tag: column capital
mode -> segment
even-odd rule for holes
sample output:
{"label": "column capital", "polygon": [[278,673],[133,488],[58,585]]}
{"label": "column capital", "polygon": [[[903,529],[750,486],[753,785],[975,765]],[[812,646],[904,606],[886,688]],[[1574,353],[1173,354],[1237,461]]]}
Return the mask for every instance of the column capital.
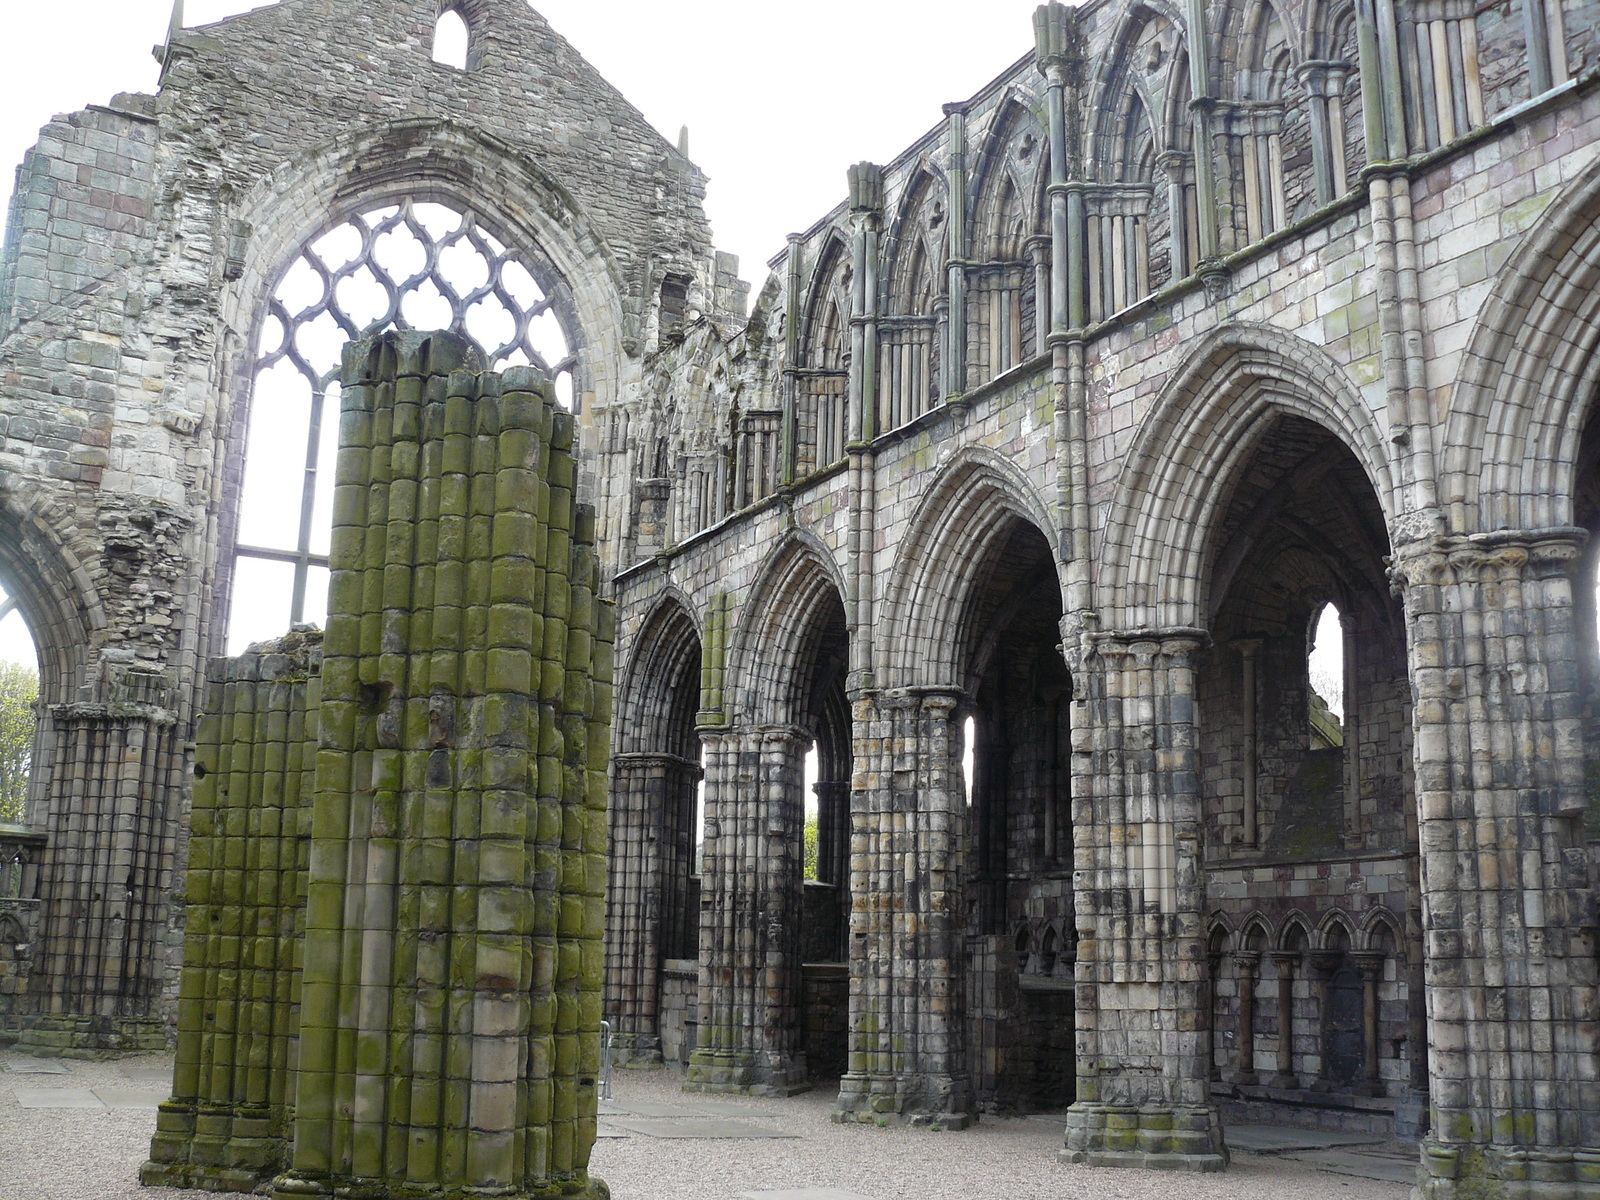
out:
{"label": "column capital", "polygon": [[1566,526],[1535,530],[1500,530],[1462,536],[1450,535],[1416,541],[1398,547],[1391,560],[1390,575],[1395,588],[1438,586],[1519,578],[1529,574],[1540,578],[1563,574],[1579,556],[1590,535],[1582,527]]}

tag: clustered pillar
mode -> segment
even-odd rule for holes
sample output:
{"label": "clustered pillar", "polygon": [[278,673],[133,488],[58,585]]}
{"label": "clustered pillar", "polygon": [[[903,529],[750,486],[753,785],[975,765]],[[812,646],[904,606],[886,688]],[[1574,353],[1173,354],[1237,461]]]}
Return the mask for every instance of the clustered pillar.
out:
{"label": "clustered pillar", "polygon": [[[335,509],[330,614],[315,695],[270,684],[217,692],[202,756],[236,738],[225,784],[202,785],[213,815],[196,833],[197,861],[214,865],[202,905],[191,906],[175,1098],[164,1107],[144,1182],[240,1189],[280,1171],[274,1195],[605,1197],[586,1169],[595,1132],[605,881],[605,803],[614,617],[596,593],[593,513],[574,503],[573,424],[538,371],[478,374],[475,351],[455,336],[394,333],[347,352]],[[291,1005],[238,1003],[239,976],[266,937],[291,938],[303,921],[298,1023]],[[288,760],[314,744],[284,727],[303,700],[306,732],[317,736],[312,807],[287,821]],[[280,879],[239,880],[240,830],[255,821]],[[305,867],[284,878],[288,839],[307,835]],[[272,1039],[284,1027],[295,1046],[279,1060]]]}
{"label": "clustered pillar", "polygon": [[1570,565],[1577,556],[1582,530],[1555,530],[1421,541],[1397,556],[1394,573],[1404,588],[1414,686],[1418,812],[1426,951],[1432,1128],[1424,1143],[1417,1195],[1423,1200],[1460,1200],[1481,1194],[1518,1198],[1591,1196],[1600,1184],[1600,1094],[1595,1045],[1597,990],[1594,898],[1584,851],[1585,776],[1582,749],[1582,715]]}
{"label": "clustered pillar", "polygon": [[804,818],[801,787],[807,733],[794,727],[775,725],[702,730],[706,752],[706,819],[702,881],[701,951],[702,981],[698,1046],[690,1057],[686,1090],[788,1096],[810,1087],[799,1031],[799,947],[803,911],[802,828]]}
{"label": "clustered pillar", "polygon": [[52,706],[46,711],[40,747],[49,838],[42,871],[40,961],[30,980],[35,1013],[19,1040],[19,1048],[34,1056],[97,1057],[108,1051],[164,1050],[166,1033],[158,1014],[176,839],[166,799],[175,793],[184,762],[171,680],[167,673],[106,665],[93,700]]}
{"label": "clustered pillar", "polygon": [[1219,1116],[1210,1096],[1203,882],[1200,875],[1200,806],[1195,701],[1195,657],[1204,641],[1198,630],[1174,629],[1094,635],[1085,656],[1083,690],[1074,704],[1074,820],[1079,942],[1077,970],[1078,1062],[1076,1101],[1069,1110],[1063,1161],[1105,1166],[1125,1165],[1217,1171],[1228,1163]]}
{"label": "clustered pillar", "polygon": [[906,1121],[962,1129],[974,1120],[974,1103],[967,1059],[963,962],[965,803],[955,693],[915,689],[866,696],[855,702],[855,763],[867,787],[856,799],[850,891],[852,906],[850,960],[852,981],[847,1072],[841,1082],[835,1118],[842,1121]]}

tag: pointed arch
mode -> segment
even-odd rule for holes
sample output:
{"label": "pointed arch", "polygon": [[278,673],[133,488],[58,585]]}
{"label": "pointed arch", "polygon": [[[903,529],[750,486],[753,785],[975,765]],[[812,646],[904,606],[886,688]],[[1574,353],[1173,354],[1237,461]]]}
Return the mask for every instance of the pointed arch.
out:
{"label": "pointed arch", "polygon": [[[821,540],[807,530],[793,530],[768,553],[740,610],[741,615],[730,642],[727,678],[738,683],[729,696],[729,707],[736,721],[797,726],[814,732],[826,717],[818,701],[836,671],[847,669],[847,636],[842,644],[844,583],[841,570]],[[829,677],[819,685],[819,673]]]}
{"label": "pointed arch", "polygon": [[885,254],[890,268],[885,272],[887,291],[885,312],[891,315],[924,316],[931,314],[934,299],[944,289],[940,277],[943,259],[937,234],[947,214],[947,206],[940,204],[945,190],[945,181],[927,165],[920,165],[906,186],[892,223]]}
{"label": "pointed arch", "polygon": [[1333,909],[1328,912],[1319,923],[1313,937],[1313,948],[1321,950],[1351,950],[1357,943],[1357,930],[1355,924],[1347,913],[1340,909]]}
{"label": "pointed arch", "polygon": [[1048,543],[1054,562],[1060,563],[1060,548],[1049,508],[1026,477],[1009,459],[985,447],[969,447],[955,455],[929,488],[900,543],[890,574],[878,625],[884,632],[877,645],[899,647],[892,661],[884,655],[878,674],[887,686],[962,686],[968,668],[961,660],[969,599],[991,555],[1002,547],[1018,519],[1034,527]]}
{"label": "pointed arch", "polygon": [[1310,923],[1303,913],[1297,910],[1290,913],[1283,921],[1278,932],[1276,947],[1279,951],[1292,953],[1297,951],[1304,952],[1312,945],[1312,929]]}
{"label": "pointed arch", "polygon": [[694,722],[700,702],[699,679],[702,656],[701,623],[686,595],[670,586],[659,595],[624,650],[624,665],[616,702],[619,753],[672,751],[685,757],[698,757],[683,752],[695,746]]}
{"label": "pointed arch", "polygon": [[809,369],[797,381],[798,444],[796,454],[800,476],[825,468],[844,456],[847,433],[847,400],[850,351],[851,283],[852,262],[849,244],[837,226],[830,230],[815,260],[799,318],[801,322],[799,342],[800,366]]}
{"label": "pointed arch", "polygon": [[1580,438],[1600,385],[1600,161],[1591,164],[1559,194],[1506,261],[1469,337],[1445,429],[1440,492],[1453,533],[1560,527],[1571,524]]}
{"label": "pointed arch", "polygon": [[1352,944],[1356,949],[1375,953],[1385,949],[1384,938],[1388,939],[1387,949],[1399,960],[1404,961],[1406,957],[1404,940],[1399,920],[1386,908],[1379,907],[1369,911],[1360,923],[1358,937]]}
{"label": "pointed arch", "polygon": [[1273,945],[1272,922],[1262,911],[1252,911],[1241,924],[1238,939],[1238,947],[1243,950],[1264,951]]}
{"label": "pointed arch", "polygon": [[[1232,480],[1251,453],[1257,436],[1279,415],[1297,415],[1327,429],[1349,448],[1372,484],[1387,522],[1393,512],[1393,483],[1386,451],[1372,414],[1339,365],[1316,346],[1270,327],[1235,323],[1213,332],[1173,377],[1142,422],[1123,464],[1106,524],[1100,555],[1103,594],[1123,597],[1117,628],[1194,627],[1203,624],[1205,571],[1214,526]],[[1205,489],[1191,487],[1196,477],[1220,481]]]}

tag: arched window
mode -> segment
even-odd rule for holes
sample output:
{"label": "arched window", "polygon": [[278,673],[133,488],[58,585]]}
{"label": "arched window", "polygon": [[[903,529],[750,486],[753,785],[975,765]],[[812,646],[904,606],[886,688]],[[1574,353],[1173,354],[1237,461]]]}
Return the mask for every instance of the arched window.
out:
{"label": "arched window", "polygon": [[1308,654],[1308,711],[1312,749],[1342,747],[1345,682],[1344,641],[1342,623],[1338,609],[1330,602],[1322,607],[1312,628]]}
{"label": "arched window", "polygon": [[33,759],[39,690],[38,655],[32,635],[14,600],[0,591],[0,824],[21,824],[24,819]]}
{"label": "arched window", "polygon": [[450,8],[440,15],[435,27],[432,56],[434,62],[459,70],[469,69],[470,33],[467,23],[458,11]]}
{"label": "arched window", "polygon": [[554,380],[558,399],[567,408],[573,407],[576,325],[564,288],[530,256],[517,253],[480,225],[476,216],[436,203],[407,201],[355,215],[303,247],[284,271],[268,302],[257,345],[250,419],[236,533],[228,653],[237,653],[254,640],[281,634],[293,623],[322,620],[326,610],[341,356],[349,340],[388,329],[452,330],[473,340],[493,370],[518,365],[537,366]]}

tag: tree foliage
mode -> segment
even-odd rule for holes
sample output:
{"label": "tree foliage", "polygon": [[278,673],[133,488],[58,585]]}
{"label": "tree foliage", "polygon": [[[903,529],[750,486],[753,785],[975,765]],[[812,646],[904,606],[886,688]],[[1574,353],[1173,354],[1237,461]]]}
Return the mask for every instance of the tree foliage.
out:
{"label": "tree foliage", "polygon": [[814,814],[807,817],[804,826],[804,880],[816,880],[818,876],[818,817]]}
{"label": "tree foliage", "polygon": [[17,823],[22,821],[30,774],[39,686],[37,671],[31,667],[12,662],[0,661],[0,822]]}

